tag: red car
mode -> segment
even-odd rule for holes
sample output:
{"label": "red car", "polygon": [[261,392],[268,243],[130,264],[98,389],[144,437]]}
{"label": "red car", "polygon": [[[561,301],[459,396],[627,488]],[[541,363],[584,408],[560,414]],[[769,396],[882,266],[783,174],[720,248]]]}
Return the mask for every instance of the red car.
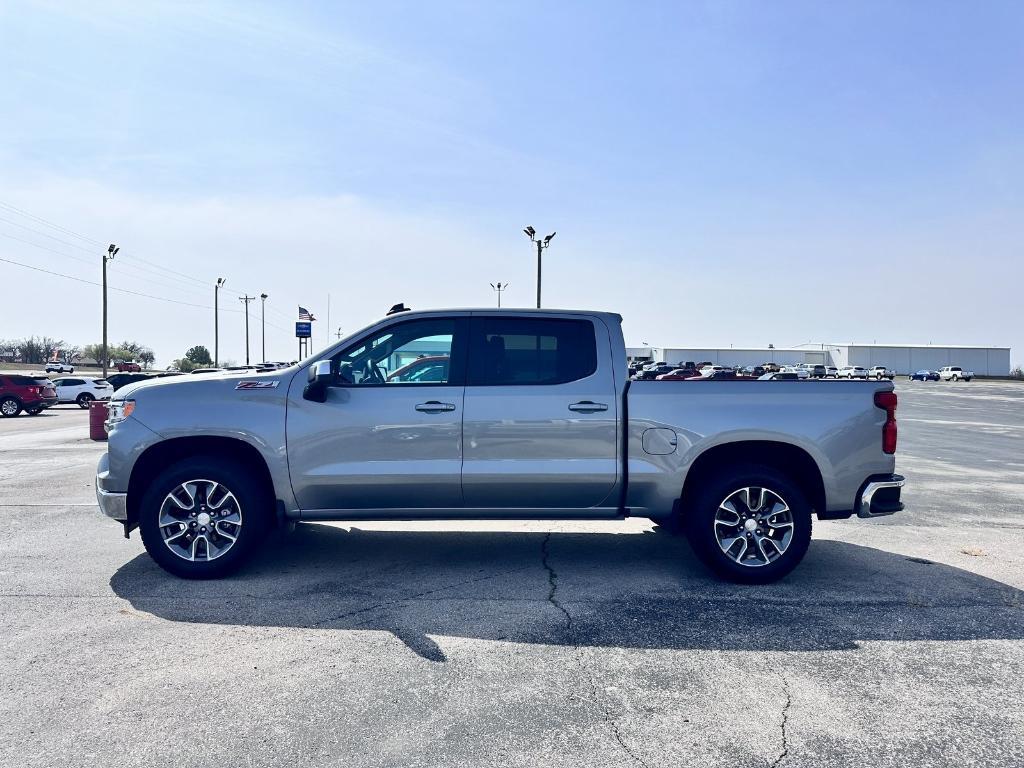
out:
{"label": "red car", "polygon": [[699,371],[695,368],[677,368],[667,373],[656,376],[655,379],[661,381],[674,381],[685,380],[695,376],[699,377]]}
{"label": "red car", "polygon": [[118,372],[141,372],[141,367],[136,361],[119,361],[115,363]]}
{"label": "red car", "polygon": [[707,376],[699,375],[689,377],[684,380],[697,381],[701,380],[708,381],[720,381],[724,380],[735,381],[751,381],[756,380],[755,377],[740,375],[736,374],[735,371],[717,371]]}
{"label": "red car", "polygon": [[44,377],[26,375],[0,374],[0,417],[15,417],[23,410],[30,415],[36,415],[43,410],[57,404],[58,400],[55,388],[50,380]]}

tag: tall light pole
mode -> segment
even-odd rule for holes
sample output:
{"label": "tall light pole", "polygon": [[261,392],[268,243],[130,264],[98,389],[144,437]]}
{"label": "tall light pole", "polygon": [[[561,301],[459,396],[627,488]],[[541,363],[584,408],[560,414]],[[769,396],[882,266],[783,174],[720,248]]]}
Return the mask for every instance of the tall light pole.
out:
{"label": "tall light pole", "polygon": [[490,284],[493,290],[495,290],[497,294],[497,304],[498,308],[501,308],[501,296],[502,292],[508,288],[509,284],[508,282],[504,283],[499,282],[497,283],[492,283]]}
{"label": "tall light pole", "polygon": [[262,315],[261,319],[262,331],[262,342],[261,346],[262,356],[262,362],[266,362],[265,343],[265,302],[268,297],[267,293],[262,293],[260,296],[262,303]]}
{"label": "tall light pole", "polygon": [[245,320],[246,342],[246,360],[245,364],[249,366],[250,360],[249,335],[249,319],[248,308],[249,302],[255,300],[255,296],[242,295],[239,300],[245,304]]}
{"label": "tall light pole", "polygon": [[226,279],[222,277],[217,279],[215,286],[215,343],[214,366],[219,367],[219,316],[218,311],[219,289],[226,283]]}
{"label": "tall light pole", "polygon": [[536,232],[532,226],[528,226],[523,231],[537,247],[537,308],[541,307],[542,262],[542,250],[548,248],[551,241],[556,233],[553,232],[542,239],[536,238]]}
{"label": "tall light pole", "polygon": [[102,373],[102,378],[106,379],[108,368],[108,314],[107,291],[107,262],[113,259],[119,250],[119,247],[111,243],[108,248],[102,259]]}
{"label": "tall light pole", "polygon": [[339,341],[342,334],[342,330],[340,325],[337,329],[336,333],[336,337]]}

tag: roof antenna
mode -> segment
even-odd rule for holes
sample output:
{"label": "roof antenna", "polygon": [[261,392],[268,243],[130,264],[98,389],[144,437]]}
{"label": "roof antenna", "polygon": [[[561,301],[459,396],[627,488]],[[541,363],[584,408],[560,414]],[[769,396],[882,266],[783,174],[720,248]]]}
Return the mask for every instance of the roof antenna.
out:
{"label": "roof antenna", "polygon": [[392,306],[386,314],[388,316],[399,313],[404,312],[410,311],[410,309],[404,305],[405,304],[401,302]]}

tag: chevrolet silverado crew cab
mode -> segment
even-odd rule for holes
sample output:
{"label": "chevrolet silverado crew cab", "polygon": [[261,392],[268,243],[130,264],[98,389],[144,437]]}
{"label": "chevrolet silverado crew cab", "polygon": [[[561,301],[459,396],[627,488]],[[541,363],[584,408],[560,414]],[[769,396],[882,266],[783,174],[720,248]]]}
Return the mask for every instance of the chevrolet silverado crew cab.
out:
{"label": "chevrolet silverado crew cab", "polygon": [[[296,521],[487,519],[617,520],[641,516],[685,531],[701,560],[718,575],[735,581],[764,583],[786,575],[801,561],[810,544],[812,520],[888,515],[899,510],[903,478],[895,474],[896,399],[891,382],[744,381],[628,381],[620,316],[603,312],[470,309],[395,313],[339,342],[314,358],[281,370],[174,377],[131,384],[116,392],[109,406],[108,447],[97,468],[96,491],[102,512],[123,524],[126,536],[138,526],[148,553],[167,571],[185,578],[218,577],[236,569],[255,551],[267,530]],[[405,376],[417,360],[430,360],[431,376]]]}

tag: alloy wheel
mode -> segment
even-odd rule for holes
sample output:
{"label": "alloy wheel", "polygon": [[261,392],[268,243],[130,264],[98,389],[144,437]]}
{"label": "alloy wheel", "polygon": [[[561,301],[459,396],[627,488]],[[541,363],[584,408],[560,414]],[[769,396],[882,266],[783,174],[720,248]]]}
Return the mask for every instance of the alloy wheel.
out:
{"label": "alloy wheel", "polygon": [[747,567],[762,567],[773,563],[785,554],[793,538],[794,528],[793,515],[787,503],[777,492],[761,487],[745,487],[733,491],[720,503],[714,519],[714,531],[719,547],[724,554],[739,565]]}
{"label": "alloy wheel", "polygon": [[223,556],[234,546],[241,532],[243,520],[241,506],[233,493],[223,484],[208,479],[196,479],[184,482],[174,488],[165,496],[159,511],[158,526],[165,545],[178,557],[191,562],[208,562]]}

